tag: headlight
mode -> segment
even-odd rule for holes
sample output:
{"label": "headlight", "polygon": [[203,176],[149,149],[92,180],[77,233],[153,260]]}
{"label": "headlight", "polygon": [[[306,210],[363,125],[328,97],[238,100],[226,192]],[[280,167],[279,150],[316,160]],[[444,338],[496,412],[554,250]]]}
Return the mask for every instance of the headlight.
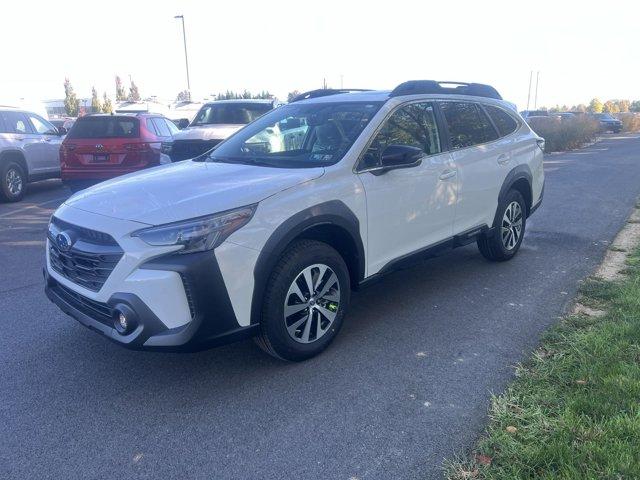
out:
{"label": "headlight", "polygon": [[182,245],[184,248],[178,252],[182,254],[206,251],[216,248],[220,244],[234,232],[249,222],[256,210],[257,204],[223,212],[217,214],[140,230],[131,235],[139,238],[149,245],[160,246]]}

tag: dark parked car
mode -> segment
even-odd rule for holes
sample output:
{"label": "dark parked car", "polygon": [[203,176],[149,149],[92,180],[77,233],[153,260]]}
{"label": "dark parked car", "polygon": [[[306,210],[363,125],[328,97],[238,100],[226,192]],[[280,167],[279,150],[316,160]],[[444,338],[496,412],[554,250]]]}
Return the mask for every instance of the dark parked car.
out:
{"label": "dark parked car", "polygon": [[599,123],[601,133],[602,132],[607,132],[620,133],[622,130],[622,122],[611,115],[607,113],[597,113],[592,115]]}

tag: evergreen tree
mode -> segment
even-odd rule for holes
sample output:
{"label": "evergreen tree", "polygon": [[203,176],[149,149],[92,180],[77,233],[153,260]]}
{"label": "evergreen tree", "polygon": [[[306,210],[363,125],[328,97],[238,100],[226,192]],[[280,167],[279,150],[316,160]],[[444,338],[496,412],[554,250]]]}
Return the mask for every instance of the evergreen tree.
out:
{"label": "evergreen tree", "polygon": [[68,78],[65,78],[64,85],[65,95],[64,104],[65,110],[68,115],[73,117],[78,116],[80,102],[77,97],[72,87]]}
{"label": "evergreen tree", "polygon": [[116,89],[116,102],[119,102],[127,100],[127,97],[125,89],[119,76],[116,75],[115,79]]}
{"label": "evergreen tree", "polygon": [[91,105],[92,113],[100,113],[102,110],[102,106],[101,104],[96,90],[95,87],[92,87],[92,92]]}
{"label": "evergreen tree", "polygon": [[111,100],[107,96],[106,92],[105,91],[103,97],[102,112],[105,113],[113,113],[113,106]]}
{"label": "evergreen tree", "polygon": [[137,86],[132,79],[127,100],[132,102],[141,100],[141,97]]}

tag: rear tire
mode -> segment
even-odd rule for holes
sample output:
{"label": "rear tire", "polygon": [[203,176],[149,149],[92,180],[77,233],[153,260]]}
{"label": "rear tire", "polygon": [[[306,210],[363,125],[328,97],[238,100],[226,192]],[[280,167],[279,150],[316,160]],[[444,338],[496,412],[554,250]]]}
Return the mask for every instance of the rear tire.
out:
{"label": "rear tire", "polygon": [[491,235],[484,235],[478,239],[477,244],[482,255],[487,259],[491,261],[507,261],[514,257],[521,245],[525,233],[527,208],[522,194],[516,190],[510,190],[500,203],[499,207],[498,222]]}
{"label": "rear tire", "polygon": [[338,333],[349,305],[350,289],[350,281],[348,269],[342,257],[335,249],[324,243],[312,240],[301,240],[295,242],[284,252],[270,276],[265,290],[259,335],[254,339],[259,347],[272,356],[287,361],[303,361],[319,354],[330,344]]}
{"label": "rear tire", "polygon": [[6,202],[15,202],[19,201],[24,197],[26,189],[27,179],[25,172],[17,162],[9,160],[0,164],[0,199]]}

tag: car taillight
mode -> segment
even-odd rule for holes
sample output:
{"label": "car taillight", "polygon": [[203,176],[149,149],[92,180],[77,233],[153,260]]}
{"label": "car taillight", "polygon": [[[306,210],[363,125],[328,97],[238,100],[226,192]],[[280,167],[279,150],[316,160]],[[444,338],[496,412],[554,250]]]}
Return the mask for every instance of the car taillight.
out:
{"label": "car taillight", "polygon": [[76,145],[74,144],[64,144],[64,142],[61,146],[61,150],[64,154],[65,153],[72,151],[76,149]]}
{"label": "car taillight", "polygon": [[151,151],[152,149],[152,143],[140,142],[139,143],[135,143],[125,144],[123,146],[125,150],[138,152]]}

